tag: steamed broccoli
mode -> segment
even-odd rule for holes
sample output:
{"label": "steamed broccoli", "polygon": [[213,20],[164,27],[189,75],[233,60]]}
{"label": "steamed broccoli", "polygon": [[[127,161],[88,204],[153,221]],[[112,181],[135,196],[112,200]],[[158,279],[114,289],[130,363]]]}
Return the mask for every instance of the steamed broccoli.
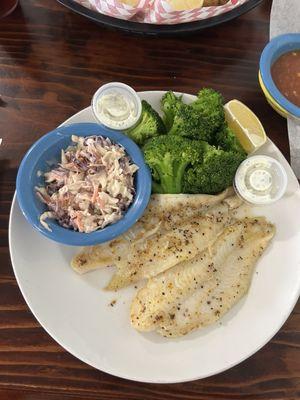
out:
{"label": "steamed broccoli", "polygon": [[246,154],[244,150],[233,131],[226,125],[224,125],[222,129],[217,132],[216,136],[216,140],[215,144],[224,150],[237,152],[245,155]]}
{"label": "steamed broccoli", "polygon": [[143,145],[146,141],[148,139],[155,136],[162,135],[166,133],[166,129],[162,120],[158,113],[151,107],[151,105],[144,100],[142,100],[142,111],[141,118],[137,125],[124,131],[127,136],[128,136],[139,145]]}
{"label": "steamed broccoli", "polygon": [[164,114],[163,117],[163,121],[166,127],[166,128],[168,132],[171,128],[173,124],[175,114],[178,109],[184,104],[182,101],[182,96],[178,97],[171,91],[167,91],[163,96],[161,100],[161,104],[162,110]]}
{"label": "steamed broccoli", "polygon": [[224,106],[224,100],[221,94],[214,90],[205,88],[198,93],[197,100],[192,103],[191,105],[201,116],[203,120],[210,128],[212,132],[215,132],[222,127],[225,122]]}
{"label": "steamed broccoli", "polygon": [[159,193],[205,193],[212,194],[220,192],[232,184],[235,172],[241,162],[246,158],[246,154],[234,134],[227,125],[225,119],[222,96],[217,92],[211,89],[204,89],[199,92],[197,100],[188,105],[183,102],[181,97],[177,97],[173,92],[169,91],[162,97],[161,104],[164,115],[163,120],[167,130],[167,135],[159,136],[159,130],[149,135],[142,135],[140,142],[145,142],[145,138],[149,138],[144,147],[145,162],[151,167],[153,182],[153,191]]}
{"label": "steamed broccoli", "polygon": [[195,142],[188,139],[177,136],[172,137],[168,135],[155,137],[148,141],[144,147],[144,157],[152,172],[153,182],[153,192],[158,193],[182,193],[183,177],[188,166],[194,164],[199,159],[202,148],[201,142]]}
{"label": "steamed broccoli", "polygon": [[210,89],[204,89],[199,92],[197,100],[188,105],[183,103],[181,99],[175,96],[173,92],[167,92],[162,99],[162,105],[164,113],[164,120],[167,128],[168,134],[184,136],[193,139],[204,140],[212,144],[214,143],[216,133],[222,126],[225,122],[225,119],[223,105],[223,99],[220,94]]}
{"label": "steamed broccoli", "polygon": [[236,171],[239,165],[246,157],[245,153],[230,151],[226,151],[206,144],[203,154],[202,160],[192,166],[187,169],[184,178],[183,192],[188,193],[201,193],[214,194],[219,192],[232,185],[233,179]]}
{"label": "steamed broccoli", "polygon": [[173,124],[171,128],[168,132],[169,135],[177,135],[200,140],[211,141],[213,131],[209,125],[202,119],[201,115],[197,112],[189,105],[184,104],[178,108],[174,116]]}

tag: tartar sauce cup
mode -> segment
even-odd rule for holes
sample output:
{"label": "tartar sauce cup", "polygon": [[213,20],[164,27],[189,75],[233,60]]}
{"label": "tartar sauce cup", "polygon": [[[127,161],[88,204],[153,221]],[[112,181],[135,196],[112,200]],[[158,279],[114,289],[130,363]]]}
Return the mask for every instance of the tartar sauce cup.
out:
{"label": "tartar sauce cup", "polygon": [[275,159],[271,157],[263,155],[258,155],[249,157],[241,163],[236,173],[234,181],[234,188],[237,194],[247,203],[255,205],[268,205],[273,203],[280,199],[285,193],[287,186],[287,175],[285,170],[281,164]]}
{"label": "tartar sauce cup", "polygon": [[93,96],[92,105],[93,112],[95,117],[99,123],[109,128],[116,130],[122,130],[127,129],[135,125],[140,119],[142,108],[141,101],[135,90],[131,87],[121,82],[110,82],[100,87]]}

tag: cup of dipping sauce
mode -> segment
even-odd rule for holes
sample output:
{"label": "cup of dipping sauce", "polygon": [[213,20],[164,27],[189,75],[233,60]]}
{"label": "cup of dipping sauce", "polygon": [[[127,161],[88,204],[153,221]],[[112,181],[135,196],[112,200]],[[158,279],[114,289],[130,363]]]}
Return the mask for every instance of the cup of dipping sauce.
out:
{"label": "cup of dipping sauce", "polygon": [[285,117],[292,116],[300,119],[300,34],[284,34],[276,37],[270,41],[263,51],[261,57],[260,61],[259,82],[267,100],[272,107],[281,115]]}
{"label": "cup of dipping sauce", "polygon": [[111,82],[100,87],[94,95],[92,101],[92,107],[95,118],[97,119],[99,123],[109,128],[116,130],[122,130],[127,129],[135,125],[140,118],[142,108],[140,99],[134,89],[124,83],[116,82]]}
{"label": "cup of dipping sauce", "polygon": [[282,165],[276,159],[263,155],[256,155],[248,158],[241,163],[236,173],[234,181],[234,188],[237,194],[246,202],[253,205],[268,205],[273,203],[280,199],[285,193],[287,186],[287,175]]}

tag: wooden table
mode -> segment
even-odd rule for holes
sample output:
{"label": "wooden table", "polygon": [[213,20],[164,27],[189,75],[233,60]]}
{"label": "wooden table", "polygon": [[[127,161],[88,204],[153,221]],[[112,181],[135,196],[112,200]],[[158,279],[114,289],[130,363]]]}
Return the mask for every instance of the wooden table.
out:
{"label": "wooden table", "polygon": [[189,383],[170,385],[141,384],[119,379],[91,368],[70,355],[53,340],[37,322],[26,305],[18,288],[10,262],[7,231],[11,200],[14,192],[17,168],[24,153],[34,141],[73,114],[89,105],[93,92],[105,81],[120,80],[134,86],[137,90],[170,89],[193,93],[203,86],[210,86],[219,89],[227,99],[238,98],[248,104],[257,114],[265,126],[267,133],[288,158],[286,123],[267,104],[259,88],[257,76],[260,53],[268,40],[270,1],[266,1],[248,14],[234,21],[185,38],[160,38],[132,36],[97,26],[67,10],[53,0],[21,0],[21,6],[10,16],[0,22],[0,135],[3,139],[0,155],[0,360],[0,399],[63,400],[68,398],[91,399],[145,400],[156,399],[250,399],[300,399],[300,393],[300,320],[298,306],[278,334],[262,349],[248,360],[226,372],[210,378]]}

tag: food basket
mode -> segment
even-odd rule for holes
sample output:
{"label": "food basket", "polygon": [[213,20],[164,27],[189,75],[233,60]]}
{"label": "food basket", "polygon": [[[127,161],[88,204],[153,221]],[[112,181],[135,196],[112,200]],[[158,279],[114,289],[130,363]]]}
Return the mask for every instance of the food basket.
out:
{"label": "food basket", "polygon": [[119,0],[57,0],[74,11],[100,24],[113,28],[117,28],[134,33],[138,33],[156,35],[169,35],[190,33],[228,21],[237,17],[250,10],[262,2],[264,0],[229,0],[225,5],[196,8],[191,10],[174,11],[171,7],[169,2],[165,0],[139,0],[135,6],[123,3]]}

